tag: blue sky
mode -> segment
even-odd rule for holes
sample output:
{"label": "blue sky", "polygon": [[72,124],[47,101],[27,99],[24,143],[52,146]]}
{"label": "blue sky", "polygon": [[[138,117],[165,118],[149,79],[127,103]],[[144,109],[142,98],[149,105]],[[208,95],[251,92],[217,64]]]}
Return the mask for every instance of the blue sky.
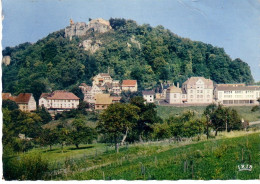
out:
{"label": "blue sky", "polygon": [[4,17],[3,26],[3,35],[2,44],[3,48],[7,46],[15,46],[21,43],[28,42],[34,42],[46,36],[50,33],[64,28],[69,25],[69,19],[72,18],[75,22],[82,21],[88,22],[88,18],[97,18],[101,17],[105,19],[113,17],[132,19],[136,21],[140,24],[146,23],[153,26],[162,25],[176,34],[182,37],[190,38],[192,40],[200,41],[224,48],[226,52],[232,59],[239,58],[246,62],[250,65],[253,76],[256,81],[260,81],[260,0],[2,0],[2,5]]}

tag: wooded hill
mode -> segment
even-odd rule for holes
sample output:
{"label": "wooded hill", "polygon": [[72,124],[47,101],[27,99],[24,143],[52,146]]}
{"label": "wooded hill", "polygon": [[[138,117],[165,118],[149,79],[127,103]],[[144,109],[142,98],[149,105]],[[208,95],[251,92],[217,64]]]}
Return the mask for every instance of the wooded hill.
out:
{"label": "wooded hill", "polygon": [[[212,45],[180,37],[166,29],[162,26],[152,27],[149,24],[139,25],[133,20],[118,19],[109,19],[112,29],[104,33],[100,33],[89,29],[84,36],[79,37],[75,36],[71,39],[65,37],[65,29],[50,34],[46,37],[33,44],[29,43],[24,43],[14,47],[6,47],[3,51],[3,56],[11,56],[11,62],[6,67],[3,63],[3,91],[16,94],[22,92],[31,92],[38,93],[61,89],[67,89],[69,90],[83,82],[91,84],[91,77],[101,72],[109,72],[113,78],[118,80],[127,79],[134,79],[138,80],[139,89],[152,88],[160,81],[169,80],[173,82],[184,82],[188,77],[195,76],[203,76],[211,79],[217,83],[237,83],[244,82],[248,84],[254,82],[248,64],[239,59],[232,60],[225,52],[223,48],[214,47]],[[91,40],[87,46],[83,46],[83,40]]]}

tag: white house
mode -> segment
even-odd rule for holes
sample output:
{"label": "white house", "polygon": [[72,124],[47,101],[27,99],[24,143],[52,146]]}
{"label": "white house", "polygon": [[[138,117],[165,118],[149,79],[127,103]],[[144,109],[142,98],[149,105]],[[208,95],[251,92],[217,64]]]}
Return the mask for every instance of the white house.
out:
{"label": "white house", "polygon": [[192,104],[209,104],[213,102],[213,91],[214,87],[213,85],[213,81],[209,79],[205,79],[204,77],[192,77],[190,78],[182,84],[182,88],[183,94],[186,94],[187,96],[187,103]]}
{"label": "white house", "polygon": [[16,102],[19,107],[20,110],[23,111],[32,111],[36,110],[36,102],[34,98],[32,93],[21,93],[17,96],[12,96],[11,93],[2,93],[2,98],[3,100],[7,100],[8,99],[13,101]]}
{"label": "white house", "polygon": [[155,95],[154,91],[150,90],[151,91],[142,91],[142,93],[144,100],[148,103],[153,103],[154,101],[154,95]]}
{"label": "white house", "polygon": [[170,104],[181,104],[183,103],[182,92],[181,87],[180,89],[178,84],[177,87],[173,84],[173,86],[171,86],[167,89],[166,94],[166,101]]}
{"label": "white house", "polygon": [[127,91],[136,92],[138,87],[137,85],[137,81],[135,80],[123,80],[122,83],[121,88],[122,86],[122,91]]}
{"label": "white house", "polygon": [[73,93],[61,90],[57,90],[52,93],[43,93],[40,98],[39,103],[40,106],[43,106],[47,108],[48,109],[61,110],[59,111],[73,109],[78,107],[79,103],[79,98],[75,95]]}
{"label": "white house", "polygon": [[94,85],[98,85],[102,86],[106,83],[112,83],[113,79],[111,77],[109,73],[101,73],[93,77],[93,81],[92,83],[93,87]]}

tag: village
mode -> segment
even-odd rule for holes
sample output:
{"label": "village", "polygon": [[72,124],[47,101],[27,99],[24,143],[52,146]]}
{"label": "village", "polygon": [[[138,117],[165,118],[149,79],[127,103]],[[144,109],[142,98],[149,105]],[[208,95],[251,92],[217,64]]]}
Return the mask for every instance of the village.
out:
{"label": "village", "polygon": [[[245,84],[215,84],[212,80],[201,77],[191,77],[183,83],[181,87],[180,87],[179,83],[176,84],[168,82],[167,84],[160,84],[156,89],[150,90],[143,90],[142,95],[146,103],[156,103],[157,105],[190,106],[205,106],[212,103],[220,104],[230,106],[258,105],[260,103],[257,101],[260,97],[260,86],[248,86]],[[113,80],[109,73],[100,73],[92,78],[92,86],[90,86],[85,83],[81,83],[79,87],[84,95],[84,101],[89,104],[92,109],[99,110],[105,109],[111,104],[120,102],[121,98],[121,94],[123,91],[136,92],[138,91],[138,84],[137,80]],[[38,105],[44,107],[53,115],[63,111],[66,111],[77,108],[81,99],[71,92],[63,90],[57,90],[50,93],[42,93]],[[35,99],[32,93],[21,93],[17,96],[14,96],[10,93],[2,93],[2,99],[5,100],[9,99],[17,103],[21,111],[35,111],[37,107]]]}

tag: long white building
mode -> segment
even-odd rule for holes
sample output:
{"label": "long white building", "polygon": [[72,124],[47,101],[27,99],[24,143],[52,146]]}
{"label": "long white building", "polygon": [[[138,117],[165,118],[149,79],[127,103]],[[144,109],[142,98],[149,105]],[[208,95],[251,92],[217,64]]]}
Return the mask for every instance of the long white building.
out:
{"label": "long white building", "polygon": [[215,96],[216,102],[220,103],[224,105],[255,105],[259,104],[257,100],[260,98],[260,86],[247,86],[244,84],[217,84],[215,90]]}
{"label": "long white building", "polygon": [[40,106],[44,106],[45,108],[50,109],[61,110],[59,111],[74,109],[78,107],[79,103],[79,98],[75,95],[73,93],[61,90],[57,90],[52,93],[43,93],[40,98],[39,100],[39,104]]}

